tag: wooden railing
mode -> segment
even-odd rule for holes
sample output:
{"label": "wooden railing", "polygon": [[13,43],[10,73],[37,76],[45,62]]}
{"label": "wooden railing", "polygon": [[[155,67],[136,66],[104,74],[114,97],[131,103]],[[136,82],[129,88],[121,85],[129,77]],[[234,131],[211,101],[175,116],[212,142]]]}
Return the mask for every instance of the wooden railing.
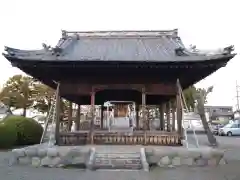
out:
{"label": "wooden railing", "polygon": [[89,138],[89,133],[87,132],[61,132],[59,135],[59,141],[58,145],[64,145],[62,146],[66,145],[68,146],[75,145],[85,145],[87,144],[88,136]]}
{"label": "wooden railing", "polygon": [[[181,144],[180,136],[176,133],[161,132],[157,131],[153,132],[148,132],[144,133],[143,131],[136,131],[131,134],[123,133],[116,133],[104,131],[98,131],[93,133],[93,144],[100,145],[108,145],[106,144],[113,145],[151,145],[172,146],[180,146]],[[83,145],[90,144],[90,135],[88,131],[80,131],[78,132],[68,132],[60,133],[59,141],[59,145]]]}

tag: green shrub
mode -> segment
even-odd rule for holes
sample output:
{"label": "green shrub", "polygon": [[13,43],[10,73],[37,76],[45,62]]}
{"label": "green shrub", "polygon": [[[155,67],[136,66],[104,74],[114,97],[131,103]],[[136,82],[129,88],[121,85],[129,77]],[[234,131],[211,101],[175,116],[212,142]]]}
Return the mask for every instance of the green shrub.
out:
{"label": "green shrub", "polygon": [[15,128],[13,128],[10,126],[8,126],[3,123],[1,123],[0,126],[0,149],[4,149],[11,148],[15,145],[17,138],[17,134],[15,130]]}
{"label": "green shrub", "polygon": [[15,144],[16,146],[23,145],[27,145],[38,144],[40,141],[43,131],[43,129],[41,125],[33,119],[24,117],[22,116],[9,116],[3,120],[4,125],[7,126],[8,126],[14,129],[16,134],[16,140]]}

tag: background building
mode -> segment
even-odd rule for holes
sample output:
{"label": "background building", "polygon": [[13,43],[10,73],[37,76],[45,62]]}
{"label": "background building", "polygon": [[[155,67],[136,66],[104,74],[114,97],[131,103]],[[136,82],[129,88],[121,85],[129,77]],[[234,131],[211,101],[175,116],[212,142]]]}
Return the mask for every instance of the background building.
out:
{"label": "background building", "polygon": [[215,120],[224,121],[228,121],[234,118],[233,107],[231,106],[205,106],[205,111],[208,115],[209,116],[209,120]]}

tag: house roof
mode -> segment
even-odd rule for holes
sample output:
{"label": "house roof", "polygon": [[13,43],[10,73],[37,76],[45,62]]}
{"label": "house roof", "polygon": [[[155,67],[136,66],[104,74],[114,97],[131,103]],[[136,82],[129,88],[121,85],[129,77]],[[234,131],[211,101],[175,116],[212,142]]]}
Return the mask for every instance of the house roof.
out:
{"label": "house roof", "polygon": [[9,110],[1,101],[0,103],[0,114],[5,114],[9,112]]}
{"label": "house roof", "polygon": [[208,108],[216,109],[223,108],[232,109],[232,106],[213,106],[207,105],[203,107]]}
{"label": "house roof", "polygon": [[57,60],[62,61],[138,61],[161,62],[169,62],[202,61],[225,58],[231,58],[236,54],[232,54],[233,46],[226,47],[220,51],[210,52],[203,52],[199,51],[194,48],[190,49],[186,48],[178,35],[178,29],[163,31],[100,31],[76,32],[62,31],[62,37],[55,48],[52,48],[44,44],[42,50],[35,50],[31,51],[25,50],[21,50],[8,47],[5,49],[7,53],[3,55],[8,58],[14,58],[28,60],[32,60],[53,61]]}

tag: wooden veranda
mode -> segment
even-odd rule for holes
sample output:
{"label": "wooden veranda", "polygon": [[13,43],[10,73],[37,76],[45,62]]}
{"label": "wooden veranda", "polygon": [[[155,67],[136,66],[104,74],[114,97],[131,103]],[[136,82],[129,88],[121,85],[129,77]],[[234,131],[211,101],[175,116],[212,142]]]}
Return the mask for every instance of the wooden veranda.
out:
{"label": "wooden veranda", "polygon": [[[87,119],[83,120],[80,115],[81,113],[80,106],[78,106],[76,117],[68,117],[68,123],[75,122],[76,127],[73,131],[65,130],[61,130],[60,124],[61,124],[60,118],[59,113],[60,114],[59,104],[60,100],[60,90],[61,86],[60,84],[57,89],[56,114],[57,112],[56,120],[57,118],[56,125],[55,136],[57,145],[74,145],[97,144],[111,144],[118,145],[116,144],[127,145],[131,144],[136,145],[181,145],[182,131],[182,108],[180,100],[180,91],[178,87],[180,86],[179,80],[176,83],[176,91],[175,96],[167,102],[163,104],[154,106],[158,108],[158,117],[157,117],[159,121],[158,125],[153,128],[150,127],[150,121],[155,118],[149,116],[148,110],[151,106],[146,105],[146,94],[143,88],[142,93],[142,104],[137,106],[136,107],[136,124],[132,131],[128,131],[130,129],[114,130],[109,131],[109,129],[103,126],[103,106],[100,106],[100,116],[98,119],[99,123],[96,123],[96,116],[95,93],[91,93],[91,109],[88,115]],[[138,114],[141,110],[141,115]]]}

